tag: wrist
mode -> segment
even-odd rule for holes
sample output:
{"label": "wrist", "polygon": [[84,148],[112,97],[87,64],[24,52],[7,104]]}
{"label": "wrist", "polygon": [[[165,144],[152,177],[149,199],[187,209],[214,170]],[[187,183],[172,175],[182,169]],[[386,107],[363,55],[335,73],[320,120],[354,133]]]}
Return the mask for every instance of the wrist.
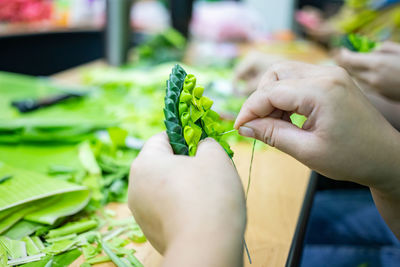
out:
{"label": "wrist", "polygon": [[163,266],[190,266],[195,267],[199,266],[222,267],[238,267],[243,266],[243,251],[244,229],[241,231],[233,229],[228,227],[227,229],[213,229],[207,228],[206,230],[202,229],[186,229],[175,236],[168,245]]}
{"label": "wrist", "polygon": [[246,215],[241,218],[231,218],[231,220],[220,220],[214,217],[208,220],[204,220],[187,221],[184,226],[178,229],[173,236],[169,236],[166,249],[164,266],[242,266],[243,262],[243,246],[244,234],[246,223]]}

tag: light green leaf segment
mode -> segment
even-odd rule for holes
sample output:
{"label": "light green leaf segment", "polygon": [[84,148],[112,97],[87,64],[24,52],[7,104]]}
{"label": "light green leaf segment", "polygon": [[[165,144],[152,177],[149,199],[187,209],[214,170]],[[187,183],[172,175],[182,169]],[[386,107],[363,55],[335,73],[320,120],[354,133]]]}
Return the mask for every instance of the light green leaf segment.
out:
{"label": "light green leaf segment", "polygon": [[[26,171],[3,164],[0,167],[0,176],[11,174],[12,178],[0,184],[0,219],[0,235],[23,219],[36,223],[40,223],[50,225],[54,224],[60,218],[74,214],[83,209],[88,203],[90,196],[89,190],[86,187],[73,184],[60,180],[53,179],[39,173]],[[57,203],[57,205],[52,204]]]}
{"label": "light green leaf segment", "polygon": [[231,158],[234,155],[228,144],[221,139],[224,130],[221,124],[220,115],[211,109],[214,101],[203,95],[204,91],[204,87],[197,85],[196,77],[192,74],[186,74],[185,70],[180,65],[175,65],[167,82],[164,113],[165,115],[165,123],[171,146],[176,154],[194,156],[196,153],[199,141],[207,137],[212,137],[222,145]]}

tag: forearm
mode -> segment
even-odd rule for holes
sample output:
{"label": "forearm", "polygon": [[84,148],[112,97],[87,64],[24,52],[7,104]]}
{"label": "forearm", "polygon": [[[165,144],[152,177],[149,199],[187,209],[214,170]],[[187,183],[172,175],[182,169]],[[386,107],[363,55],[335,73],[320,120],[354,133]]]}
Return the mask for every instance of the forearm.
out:
{"label": "forearm", "polygon": [[388,160],[388,164],[385,168],[386,170],[390,169],[391,171],[387,177],[381,177],[381,179],[386,181],[384,187],[382,182],[381,186],[371,187],[371,192],[375,203],[380,213],[386,222],[398,239],[400,239],[400,133],[397,132],[393,142],[393,147],[389,150],[385,148],[384,152],[390,155],[391,160]]}
{"label": "forearm", "polygon": [[181,234],[174,239],[168,247],[164,258],[163,267],[185,267],[183,266],[200,267],[206,266],[211,267],[239,267],[243,266],[243,234],[241,230],[233,232],[229,230],[225,232],[223,228],[218,232],[210,231],[206,231],[200,234],[191,232]]}

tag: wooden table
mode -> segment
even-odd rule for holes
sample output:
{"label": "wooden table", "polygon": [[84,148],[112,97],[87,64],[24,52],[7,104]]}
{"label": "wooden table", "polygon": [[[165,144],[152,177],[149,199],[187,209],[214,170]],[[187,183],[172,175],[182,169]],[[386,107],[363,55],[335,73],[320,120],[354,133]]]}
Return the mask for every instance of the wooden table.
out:
{"label": "wooden table", "polygon": [[[275,267],[284,266],[286,262],[305,193],[309,180],[310,172],[308,168],[291,157],[273,148],[265,146],[262,150],[256,150],[254,158],[252,180],[248,200],[248,224],[245,238],[253,261],[251,266],[245,255],[245,266],[262,267],[270,266]],[[242,143],[232,146],[235,153],[234,159],[245,188],[247,183],[251,152],[251,145]],[[137,251],[136,255],[146,267],[159,266],[162,260],[161,256],[147,243],[140,245],[135,244],[134,247]],[[58,74],[53,77],[68,82],[80,83],[81,67]],[[118,204],[112,203],[107,207],[115,211],[119,218],[130,216],[130,212],[126,204]],[[90,66],[99,66],[105,64],[100,61],[82,67],[84,68]],[[82,257],[71,265],[78,266],[84,261]],[[111,262],[95,266],[114,266]]]}

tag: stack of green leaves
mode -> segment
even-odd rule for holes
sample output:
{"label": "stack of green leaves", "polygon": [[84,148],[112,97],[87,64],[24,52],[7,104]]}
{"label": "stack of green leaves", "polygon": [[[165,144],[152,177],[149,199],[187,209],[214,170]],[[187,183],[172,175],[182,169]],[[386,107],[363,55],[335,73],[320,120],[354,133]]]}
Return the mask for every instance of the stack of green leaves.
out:
{"label": "stack of green leaves", "polygon": [[221,124],[219,115],[211,109],[214,101],[203,95],[204,91],[204,87],[196,86],[196,77],[192,74],[188,75],[181,66],[175,65],[167,82],[164,113],[165,117],[165,124],[171,145],[175,154],[194,156],[196,153],[199,141],[207,137],[212,137],[222,145],[231,158],[233,153],[228,144],[221,137],[224,130]]}
{"label": "stack of green leaves", "polygon": [[352,33],[342,37],[341,44],[341,45],[345,47],[351,51],[356,52],[366,53],[370,52],[377,47],[378,44],[367,37]]}

